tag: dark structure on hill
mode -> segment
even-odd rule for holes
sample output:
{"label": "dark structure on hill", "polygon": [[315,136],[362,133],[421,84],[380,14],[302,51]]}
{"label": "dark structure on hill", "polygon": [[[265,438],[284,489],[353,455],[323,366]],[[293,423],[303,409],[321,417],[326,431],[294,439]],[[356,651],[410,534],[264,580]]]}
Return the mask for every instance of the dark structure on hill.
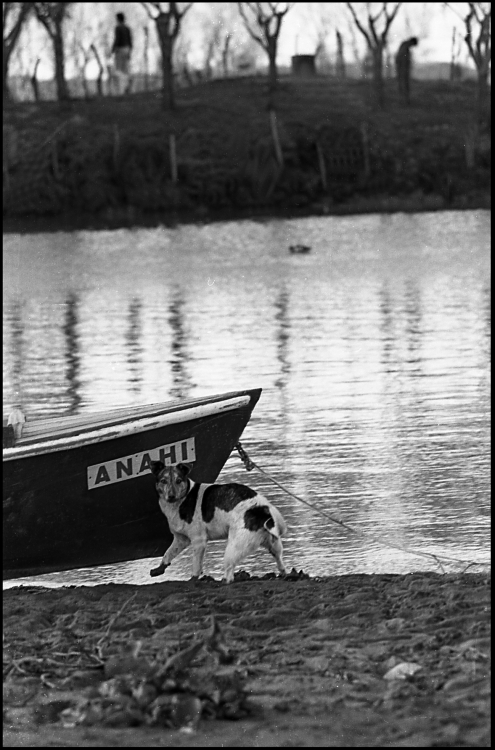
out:
{"label": "dark structure on hill", "polygon": [[292,75],[299,77],[311,77],[316,75],[315,55],[295,55],[291,57],[292,63]]}

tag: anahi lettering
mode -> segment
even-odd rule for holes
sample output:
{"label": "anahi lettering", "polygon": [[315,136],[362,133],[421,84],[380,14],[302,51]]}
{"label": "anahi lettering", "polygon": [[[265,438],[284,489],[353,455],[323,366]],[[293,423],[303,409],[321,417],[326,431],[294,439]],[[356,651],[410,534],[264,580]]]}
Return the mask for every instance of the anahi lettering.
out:
{"label": "anahi lettering", "polygon": [[155,461],[161,461],[166,465],[175,465],[182,462],[192,463],[196,459],[194,437],[184,440],[106,462],[88,467],[87,472],[88,489],[91,490],[103,486],[135,478],[150,472],[150,462]]}

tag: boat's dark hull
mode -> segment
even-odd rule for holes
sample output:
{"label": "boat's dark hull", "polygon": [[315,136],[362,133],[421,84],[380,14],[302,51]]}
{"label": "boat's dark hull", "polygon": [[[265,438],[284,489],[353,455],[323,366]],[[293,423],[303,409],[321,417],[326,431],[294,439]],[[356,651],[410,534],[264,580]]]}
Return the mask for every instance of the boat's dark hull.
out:
{"label": "boat's dark hull", "polygon": [[[159,509],[152,476],[149,471],[139,476],[139,470],[149,461],[148,451],[155,452],[161,446],[173,446],[174,462],[191,459],[188,451],[194,443],[192,479],[209,482],[215,480],[239,438],[260,395],[260,390],[246,392],[252,397],[245,406],[216,414],[68,449],[21,457],[4,462],[4,579],[162,555],[172,540],[166,521]],[[131,470],[138,476],[127,477]]]}

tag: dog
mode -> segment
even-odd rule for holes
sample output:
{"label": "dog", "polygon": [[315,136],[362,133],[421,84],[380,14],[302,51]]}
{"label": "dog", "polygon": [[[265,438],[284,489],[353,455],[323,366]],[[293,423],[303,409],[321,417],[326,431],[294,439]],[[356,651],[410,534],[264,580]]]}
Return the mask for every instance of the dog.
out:
{"label": "dog", "polygon": [[265,547],[275,559],[280,574],[287,573],[283,558],[283,546],[280,538],[287,530],[286,524],[280,512],[264,497],[251,488],[241,484],[208,484],[195,482],[188,476],[192,468],[187,464],[181,463],[174,466],[166,466],[160,461],[152,461],[150,467],[156,482],[160,508],[166,517],[174,538],[172,544],[166,551],[159,566],[149,571],[151,576],[160,576],[178,555],[191,544],[193,549],[193,578],[199,578],[203,573],[203,560],[208,539],[228,539],[224,557],[224,582],[233,582],[235,566],[249,554],[255,551],[261,546]]}

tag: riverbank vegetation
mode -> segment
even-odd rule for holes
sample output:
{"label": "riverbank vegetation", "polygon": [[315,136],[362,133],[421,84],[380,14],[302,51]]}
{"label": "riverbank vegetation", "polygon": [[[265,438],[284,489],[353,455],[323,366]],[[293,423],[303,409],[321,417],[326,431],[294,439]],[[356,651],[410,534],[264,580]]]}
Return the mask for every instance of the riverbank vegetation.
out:
{"label": "riverbank vegetation", "polygon": [[219,215],[282,211],[324,213],[489,207],[490,203],[490,128],[474,126],[475,82],[413,81],[410,106],[400,103],[395,81],[387,80],[387,108],[376,108],[368,82],[320,76],[306,79],[280,77],[275,109],[267,109],[267,79],[254,77],[206,81],[177,91],[177,109],[164,112],[158,91],[66,102],[9,103],[4,109],[4,218],[80,216],[113,224],[132,224],[151,216],[162,219],[185,216],[202,219]]}

